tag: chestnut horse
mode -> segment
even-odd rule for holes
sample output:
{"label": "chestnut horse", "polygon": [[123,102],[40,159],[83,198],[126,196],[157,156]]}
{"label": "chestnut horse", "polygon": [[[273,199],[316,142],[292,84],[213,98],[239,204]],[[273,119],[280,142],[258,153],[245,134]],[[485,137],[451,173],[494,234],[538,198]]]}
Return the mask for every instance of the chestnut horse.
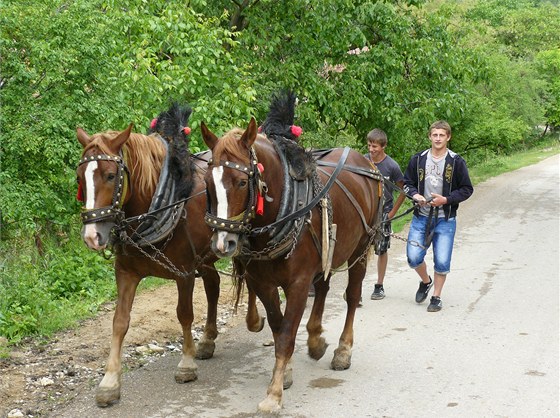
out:
{"label": "chestnut horse", "polygon": [[[210,250],[211,230],[203,223],[206,204],[205,184],[203,180],[209,153],[199,156],[191,156],[188,152],[187,122],[192,110],[174,104],[168,112],[163,112],[152,124],[157,132],[146,135],[131,132],[132,125],[122,132],[110,131],[89,135],[81,128],[77,128],[77,137],[84,149],[77,171],[78,198],[84,201],[82,237],[89,249],[100,251],[111,245],[116,255],[114,263],[118,297],[114,318],[110,352],[107,361],[105,374],[97,389],[96,401],[99,406],[107,406],[120,399],[121,383],[121,355],[123,340],[128,329],[133,302],[138,284],[146,275],[176,280],[178,295],[177,316],[182,328],[184,340],[181,359],[175,374],[176,381],[182,383],[198,379],[195,358],[204,359],[212,357],[218,332],[216,326],[220,279],[213,263],[218,259]],[[191,331],[193,316],[193,294],[195,275],[202,277],[208,301],[207,316],[203,334],[196,348]],[[264,323],[256,308],[254,294],[250,294],[246,320],[248,329],[256,332],[261,330]],[[154,211],[154,203],[157,199],[160,208]],[[168,183],[161,182],[164,175],[170,179]]]}
{"label": "chestnut horse", "polygon": [[[294,350],[296,334],[305,309],[310,285],[314,282],[315,298],[307,327],[309,356],[318,361],[324,354],[328,345],[322,336],[322,318],[331,276],[329,265],[336,269],[348,262],[347,307],[346,321],[331,363],[333,369],[342,370],[350,367],[353,342],[353,320],[361,295],[362,281],[366,272],[368,248],[379,236],[378,226],[381,221],[382,178],[379,173],[360,153],[347,149],[326,150],[316,162],[313,198],[307,203],[303,199],[299,210],[278,218],[280,207],[286,200],[283,195],[287,178],[277,142],[296,143],[291,140],[272,135],[260,135],[253,117],[245,130],[236,128],[219,138],[202,123],[201,130],[205,142],[212,151],[212,159],[205,177],[210,209],[205,219],[214,230],[212,237],[212,249],[219,257],[231,257],[246,270],[242,277],[264,304],[275,344],[275,363],[266,398],[257,407],[262,412],[277,412],[282,406],[283,389],[292,385],[290,361]],[[284,238],[276,239],[269,232],[281,230],[289,221],[295,224]],[[280,306],[278,287],[282,288],[286,298],[284,313]],[[323,208],[316,203],[326,192]],[[338,236],[332,231],[334,223],[340,226]]]}

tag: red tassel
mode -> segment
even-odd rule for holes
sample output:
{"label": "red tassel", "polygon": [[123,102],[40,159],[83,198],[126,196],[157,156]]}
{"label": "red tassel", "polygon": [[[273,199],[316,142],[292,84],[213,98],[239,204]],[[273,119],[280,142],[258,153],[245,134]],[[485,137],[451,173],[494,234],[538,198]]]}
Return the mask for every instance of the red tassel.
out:
{"label": "red tassel", "polygon": [[185,135],[189,135],[191,132],[191,128],[189,127],[185,127],[184,126],[183,131]]}
{"label": "red tassel", "polygon": [[83,202],[83,193],[82,189],[81,184],[78,184],[78,188],[76,196],[76,199],[81,202]]}
{"label": "red tassel", "polygon": [[257,193],[256,213],[258,215],[263,215],[264,211],[264,200],[263,196],[259,193]]}

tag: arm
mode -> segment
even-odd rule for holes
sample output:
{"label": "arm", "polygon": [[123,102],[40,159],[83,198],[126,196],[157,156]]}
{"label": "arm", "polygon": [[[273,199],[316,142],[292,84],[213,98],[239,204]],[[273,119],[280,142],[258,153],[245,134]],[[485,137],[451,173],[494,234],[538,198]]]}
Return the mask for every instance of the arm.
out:
{"label": "arm", "polygon": [[410,197],[414,198],[414,196],[418,194],[417,183],[418,185],[417,169],[416,165],[418,160],[413,156],[409,162],[409,163],[405,172],[404,179],[404,184],[403,188],[406,195]]}
{"label": "arm", "polygon": [[468,171],[465,160],[461,158],[459,158],[456,163],[455,175],[453,181],[453,189],[447,199],[447,204],[458,204],[466,200],[473,194],[474,190]]}
{"label": "arm", "polygon": [[[396,214],[404,201],[406,196],[403,192],[401,192],[396,200],[393,208],[388,214],[388,219],[392,219]],[[396,182],[397,186],[398,185],[402,190],[404,186],[404,182],[405,181],[401,180]]]}

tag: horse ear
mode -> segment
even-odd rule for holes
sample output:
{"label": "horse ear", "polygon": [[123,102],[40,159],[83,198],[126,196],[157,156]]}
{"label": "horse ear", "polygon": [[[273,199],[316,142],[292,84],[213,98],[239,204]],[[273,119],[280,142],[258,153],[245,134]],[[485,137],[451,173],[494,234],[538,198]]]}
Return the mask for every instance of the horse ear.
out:
{"label": "horse ear", "polygon": [[247,128],[240,139],[245,145],[248,149],[252,146],[256,139],[257,133],[258,130],[256,121],[254,117],[251,117],[251,119]]}
{"label": "horse ear", "polygon": [[201,133],[204,141],[210,150],[214,150],[213,149],[219,140],[217,136],[212,132],[208,129],[204,122],[201,122],[200,129],[201,127]]}
{"label": "horse ear", "polygon": [[77,126],[76,135],[77,133],[77,138],[80,143],[84,148],[91,142],[91,138],[82,128],[78,127]]}
{"label": "horse ear", "polygon": [[111,142],[111,147],[115,153],[119,153],[118,152],[124,144],[129,138],[133,127],[133,123],[131,123],[128,127],[128,128],[123,131],[116,136]]}

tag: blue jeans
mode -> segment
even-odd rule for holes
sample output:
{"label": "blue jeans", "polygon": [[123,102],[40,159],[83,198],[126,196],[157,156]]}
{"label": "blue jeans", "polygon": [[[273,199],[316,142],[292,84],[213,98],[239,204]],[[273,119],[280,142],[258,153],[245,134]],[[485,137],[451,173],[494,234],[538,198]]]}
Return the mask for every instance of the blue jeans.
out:
{"label": "blue jeans", "polygon": [[[438,218],[436,222],[432,243],[435,273],[444,275],[450,272],[451,259],[456,228],[456,218],[451,218],[446,221],[445,218]],[[407,260],[410,267],[415,268],[422,264],[427,252],[427,248],[421,248],[418,244],[424,246],[425,233],[429,217],[425,216],[413,216],[409,231],[407,247]]]}

